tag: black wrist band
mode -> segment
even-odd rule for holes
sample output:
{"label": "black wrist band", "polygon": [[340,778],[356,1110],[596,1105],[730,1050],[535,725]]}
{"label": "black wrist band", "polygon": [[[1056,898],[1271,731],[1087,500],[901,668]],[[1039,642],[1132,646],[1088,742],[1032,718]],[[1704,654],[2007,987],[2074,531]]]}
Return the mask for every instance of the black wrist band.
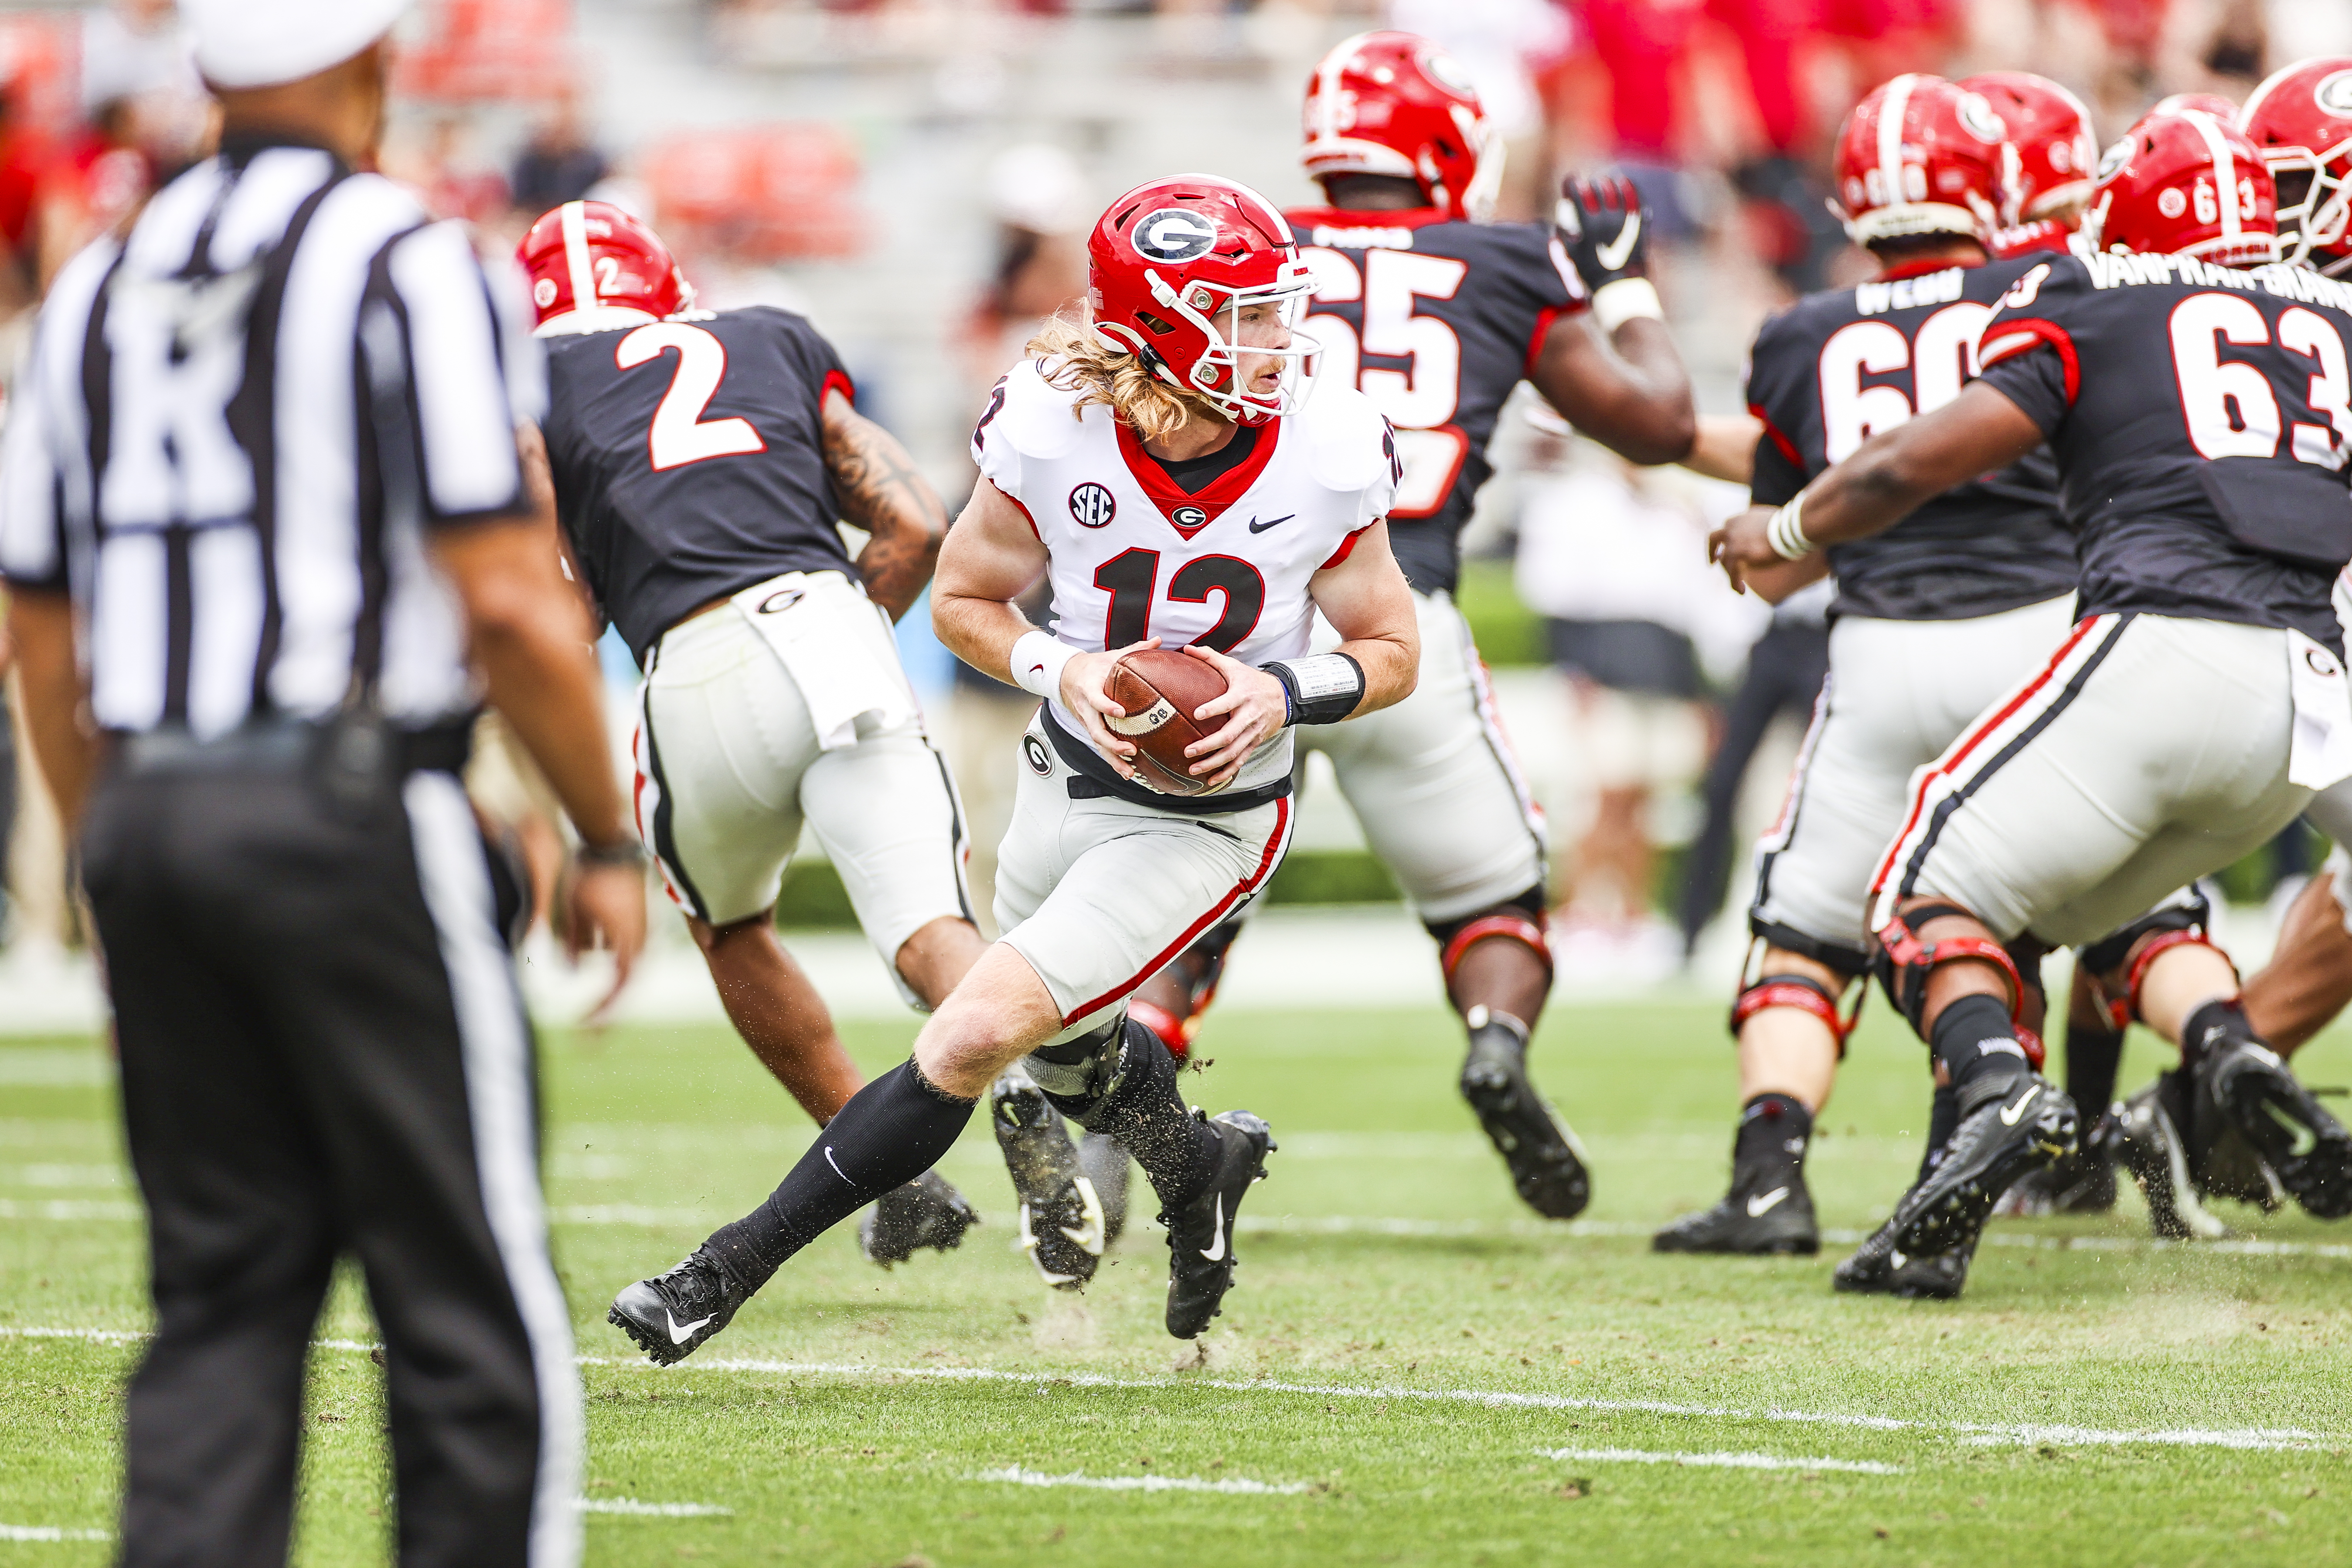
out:
{"label": "black wrist band", "polygon": [[583,868],[635,868],[644,863],[645,851],[641,843],[634,835],[625,834],[604,844],[594,844],[583,840],[575,853],[576,861]]}
{"label": "black wrist band", "polygon": [[1351,656],[1336,652],[1290,660],[1274,660],[1260,668],[1276,677],[1285,689],[1289,716],[1286,723],[1324,724],[1339,722],[1349,717],[1361,701],[1367,687],[1361,666]]}

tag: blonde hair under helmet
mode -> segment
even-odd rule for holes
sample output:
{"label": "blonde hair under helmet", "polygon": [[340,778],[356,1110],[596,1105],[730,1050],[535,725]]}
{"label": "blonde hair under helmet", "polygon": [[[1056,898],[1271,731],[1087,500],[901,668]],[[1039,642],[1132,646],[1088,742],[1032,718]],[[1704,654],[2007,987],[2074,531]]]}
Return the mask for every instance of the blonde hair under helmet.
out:
{"label": "blonde hair under helmet", "polygon": [[356,57],[390,31],[412,0],[181,0],[179,10],[192,35],[195,62],[203,77],[215,87],[232,89],[263,88],[300,80]]}

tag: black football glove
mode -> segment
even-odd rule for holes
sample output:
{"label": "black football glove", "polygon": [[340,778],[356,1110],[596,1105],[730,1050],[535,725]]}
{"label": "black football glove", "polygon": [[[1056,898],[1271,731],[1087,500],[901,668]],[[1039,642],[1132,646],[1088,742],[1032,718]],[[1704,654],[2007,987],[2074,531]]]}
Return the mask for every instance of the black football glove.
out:
{"label": "black football glove", "polygon": [[1612,282],[1647,276],[1648,231],[1636,186],[1621,175],[1591,179],[1572,176],[1563,181],[1554,217],[1559,235],[1589,293],[1595,293]]}

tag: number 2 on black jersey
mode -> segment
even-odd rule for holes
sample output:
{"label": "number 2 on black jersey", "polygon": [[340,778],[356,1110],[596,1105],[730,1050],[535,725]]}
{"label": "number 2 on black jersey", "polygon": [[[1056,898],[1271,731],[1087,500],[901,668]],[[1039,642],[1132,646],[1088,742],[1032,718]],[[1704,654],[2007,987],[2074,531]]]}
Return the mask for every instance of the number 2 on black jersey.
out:
{"label": "number 2 on black jersey", "polygon": [[[1169,581],[1168,599],[1204,605],[1213,592],[1223,595],[1223,608],[1217,622],[1194,643],[1228,655],[1253,632],[1265,605],[1265,584],[1256,567],[1239,558],[1223,554],[1196,558],[1181,566]],[[1111,650],[1148,639],[1160,552],[1132,547],[1097,567],[1093,584],[1112,595],[1106,617],[1105,647]]]}
{"label": "number 2 on black jersey", "polygon": [[622,370],[633,369],[673,350],[678,356],[670,385],[656,409],[647,432],[651,468],[658,471],[717,457],[759,453],[766,449],[759,432],[745,419],[732,416],[705,422],[701,416],[726,373],[726,351],[720,341],[707,330],[687,323],[665,321],[638,328],[624,336],[615,349],[615,362]]}

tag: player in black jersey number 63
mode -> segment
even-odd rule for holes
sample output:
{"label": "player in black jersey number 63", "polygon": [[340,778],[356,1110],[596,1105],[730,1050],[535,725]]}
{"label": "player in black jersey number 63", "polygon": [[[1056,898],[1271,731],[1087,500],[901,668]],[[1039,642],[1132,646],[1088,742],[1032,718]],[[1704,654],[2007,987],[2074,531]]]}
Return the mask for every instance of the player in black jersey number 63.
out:
{"label": "player in black jersey number 63", "polygon": [[[2326,786],[2352,774],[2352,710],[2330,584],[2352,554],[2346,458],[2352,452],[2352,289],[2276,262],[2273,177],[2241,132],[2195,110],[2145,119],[2104,158],[2085,231],[2102,252],[2036,262],[2001,298],[1981,337],[1982,377],[1943,407],[1870,439],[1769,518],[1749,512],[1717,534],[1718,556],[1738,574],[1883,531],[1932,496],[2049,443],[2069,520],[2081,530],[2081,620],[2042,669],[1999,701],[1912,784],[1903,826],[1883,858],[1872,889],[1879,978],[1958,1091],[1959,1119],[1945,1160],[1899,1203],[1886,1238],[1896,1255],[1935,1255],[1970,1246],[2004,1187],[2074,1146],[2075,1110],[2028,1065],[2014,1027],[2024,990],[2007,944],[2090,942],[2271,837]],[[2179,1047],[2197,1116],[2229,1125],[2271,1163],[2285,1189],[2318,1215],[2352,1212],[2352,1136],[2298,1084],[2247,1021],[2233,966],[2198,930],[2152,929],[2101,958],[2100,989]]]}

